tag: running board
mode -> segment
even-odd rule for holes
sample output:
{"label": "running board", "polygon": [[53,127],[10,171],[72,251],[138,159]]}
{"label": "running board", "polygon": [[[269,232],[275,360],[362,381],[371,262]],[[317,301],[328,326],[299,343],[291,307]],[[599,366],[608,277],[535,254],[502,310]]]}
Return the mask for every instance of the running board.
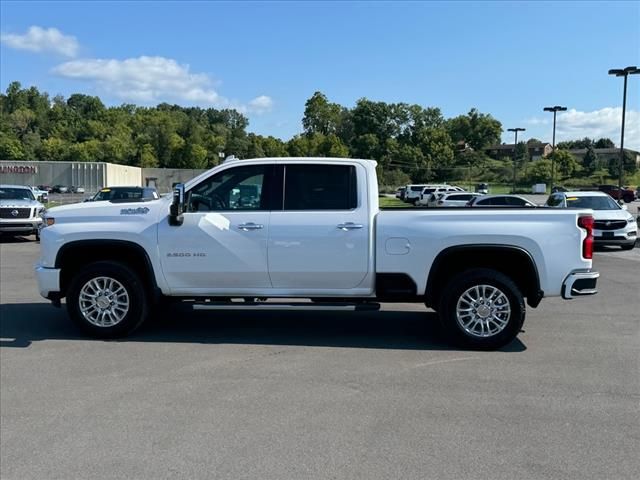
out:
{"label": "running board", "polygon": [[328,303],[319,302],[297,303],[259,302],[205,302],[203,303],[197,303],[193,304],[193,310],[236,310],[240,311],[247,310],[278,310],[301,311],[307,310],[320,311],[376,311],[380,309],[380,303],[360,303],[356,304],[350,303]]}

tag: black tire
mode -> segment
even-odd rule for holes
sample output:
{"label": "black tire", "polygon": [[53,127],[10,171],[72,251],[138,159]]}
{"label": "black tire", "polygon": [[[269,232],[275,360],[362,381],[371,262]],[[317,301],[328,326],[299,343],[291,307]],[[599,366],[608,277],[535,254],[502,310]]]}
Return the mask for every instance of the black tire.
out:
{"label": "black tire", "polygon": [[[444,330],[455,343],[469,348],[483,350],[491,350],[499,348],[511,342],[520,332],[524,322],[526,309],[523,296],[516,284],[507,276],[494,270],[481,268],[464,271],[452,278],[443,290],[443,294],[438,309],[439,317]],[[510,314],[505,325],[501,330],[490,336],[479,336],[466,331],[459,321],[456,309],[458,302],[465,292],[474,287],[474,286],[487,285],[493,287],[503,293],[510,309]],[[494,328],[498,328],[496,323]]]}
{"label": "black tire", "polygon": [[[92,337],[104,339],[124,337],[131,333],[142,324],[148,315],[149,307],[148,295],[140,278],[136,273],[126,266],[120,263],[111,261],[102,261],[89,264],[75,274],[67,292],[66,301],[68,313],[73,322],[84,332]],[[90,322],[82,313],[80,307],[80,292],[87,282],[98,277],[107,277],[115,280],[123,286],[128,296],[129,302],[129,307],[121,321],[112,326],[97,326]]]}
{"label": "black tire", "polygon": [[635,243],[627,245],[621,245],[621,249],[624,250],[631,250],[635,248]]}
{"label": "black tire", "polygon": [[35,237],[35,241],[38,242],[40,241],[40,235],[39,231],[37,231],[34,233]]}

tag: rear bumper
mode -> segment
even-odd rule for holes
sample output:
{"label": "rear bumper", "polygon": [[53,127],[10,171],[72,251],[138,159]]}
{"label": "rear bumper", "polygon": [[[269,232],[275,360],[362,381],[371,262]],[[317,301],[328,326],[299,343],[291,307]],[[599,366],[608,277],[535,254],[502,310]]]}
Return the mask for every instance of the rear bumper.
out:
{"label": "rear bumper", "polygon": [[562,298],[567,299],[571,299],[580,296],[593,295],[597,293],[596,283],[599,276],[599,272],[589,271],[576,271],[569,274],[563,283],[562,290]]}
{"label": "rear bumper", "polygon": [[48,268],[38,265],[35,266],[35,271],[37,279],[39,292],[45,298],[52,300],[55,298],[59,298],[60,288],[60,269],[52,268]]}

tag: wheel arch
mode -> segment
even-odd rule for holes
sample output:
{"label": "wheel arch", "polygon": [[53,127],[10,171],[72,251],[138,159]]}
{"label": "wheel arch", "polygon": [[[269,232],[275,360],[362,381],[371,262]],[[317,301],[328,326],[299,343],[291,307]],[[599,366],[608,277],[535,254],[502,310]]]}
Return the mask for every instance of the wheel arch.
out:
{"label": "wheel arch", "polygon": [[425,292],[425,300],[428,306],[434,306],[449,280],[459,273],[474,268],[489,268],[505,274],[513,280],[526,298],[528,305],[534,308],[538,305],[545,293],[540,288],[540,278],[536,264],[530,252],[518,246],[507,245],[477,244],[475,245],[462,245],[449,247],[440,252],[432,264],[428,277]]}
{"label": "wheel arch", "polygon": [[55,261],[55,267],[61,270],[61,296],[65,296],[68,287],[73,276],[82,266],[99,261],[113,261],[120,262],[134,270],[141,278],[146,289],[153,298],[157,298],[162,294],[158,286],[155,275],[153,265],[147,252],[143,246],[133,241],[109,239],[93,239],[91,240],[79,240],[66,243],[58,250]]}

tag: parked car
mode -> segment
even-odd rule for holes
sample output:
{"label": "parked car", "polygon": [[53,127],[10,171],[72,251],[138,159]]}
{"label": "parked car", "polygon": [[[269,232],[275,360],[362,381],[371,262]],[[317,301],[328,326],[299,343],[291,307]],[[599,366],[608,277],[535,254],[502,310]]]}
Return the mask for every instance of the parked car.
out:
{"label": "parked car", "polygon": [[48,192],[46,193],[51,193],[53,189],[53,187],[46,185],[38,185],[37,188],[41,190]]}
{"label": "parked car", "polygon": [[598,190],[606,193],[616,200],[622,200],[626,203],[633,202],[637,195],[630,189],[623,188],[622,190],[617,187],[619,186],[611,185],[599,185]]}
{"label": "parked car", "polygon": [[421,192],[419,197],[414,204],[418,206],[427,206],[431,194],[438,192],[439,193],[443,193],[449,191],[453,191],[453,187],[446,185],[426,185]]}
{"label": "parked car", "polygon": [[575,191],[573,192],[560,192],[550,195],[546,203],[547,206],[557,208],[577,208],[593,210],[594,224],[594,238],[596,245],[618,245],[624,250],[634,249],[638,233],[638,227],[633,216],[627,211],[627,207],[620,205],[604,192],[595,192]]}
{"label": "parked car", "polygon": [[433,204],[429,203],[428,206],[439,207],[463,207],[467,205],[473,198],[483,196],[479,193],[459,192],[450,192],[439,195],[437,199],[435,199]]}
{"label": "parked car", "polygon": [[36,200],[31,187],[19,185],[0,185],[0,234],[5,235],[35,235],[37,241],[39,238],[39,233],[42,222],[42,214],[45,208],[43,204]]}
{"label": "parked car", "polygon": [[117,201],[121,202],[134,201],[144,201],[155,200],[160,198],[155,187],[150,187],[118,186],[115,187],[109,187],[101,189],[92,197],[85,200],[86,202],[109,201]]}
{"label": "parked car", "polygon": [[34,186],[30,186],[30,188],[36,199],[38,201],[42,203],[48,203],[48,193],[46,190],[42,190],[38,187]]}
{"label": "parked car", "polygon": [[397,198],[404,201],[405,194],[406,190],[406,187],[401,187],[397,189],[395,196]]}
{"label": "parked car", "polygon": [[480,193],[486,195],[489,193],[489,184],[485,183],[478,183],[475,188],[475,192],[478,193]]}
{"label": "parked car", "polygon": [[474,207],[536,207],[537,205],[523,197],[515,195],[482,195],[484,196],[473,197],[467,204],[467,206]]}
{"label": "parked car", "polygon": [[405,197],[404,201],[411,204],[415,205],[418,200],[419,200],[424,188],[428,186],[424,184],[411,184],[404,187],[406,188],[405,193]]}
{"label": "parked car", "polygon": [[[536,209],[506,212],[479,209],[471,217],[468,210],[379,209],[375,162],[366,160],[317,158],[262,159],[224,163],[182,185],[177,185],[172,196],[136,205],[95,202],[89,205],[67,205],[48,210],[36,272],[40,294],[58,304],[63,297],[71,319],[88,334],[102,338],[125,336],[142,324],[156,301],[165,297],[191,301],[192,308],[205,310],[282,309],[362,310],[379,308],[379,301],[396,301],[424,303],[436,310],[446,331],[458,342],[474,348],[495,349],[513,340],[523,327],[526,301],[534,309],[545,295],[567,298],[595,294],[598,273],[592,270],[591,227],[593,220],[589,210],[566,210],[550,215],[548,210]],[[245,186],[250,186],[259,194],[258,202],[234,201],[235,193]],[[232,302],[234,298],[283,298],[294,299],[287,302]]]}
{"label": "parked car", "polygon": [[64,193],[68,193],[69,190],[67,186],[61,185],[54,185],[52,188],[52,193],[58,193],[62,194]]}
{"label": "parked car", "polygon": [[83,187],[77,186],[71,186],[69,189],[70,193],[74,193],[83,194],[85,193],[85,189]]}

